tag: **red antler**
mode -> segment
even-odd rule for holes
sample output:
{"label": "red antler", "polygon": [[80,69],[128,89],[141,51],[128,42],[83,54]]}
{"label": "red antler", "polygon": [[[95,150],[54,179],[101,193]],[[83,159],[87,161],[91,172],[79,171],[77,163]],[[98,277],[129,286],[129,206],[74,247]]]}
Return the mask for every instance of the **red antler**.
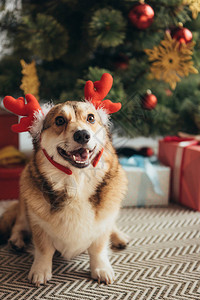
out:
{"label": "red antler", "polygon": [[102,101],[106,96],[110,90],[112,86],[113,80],[112,76],[108,73],[104,73],[101,78],[100,81],[97,81],[93,83],[92,81],[87,81],[85,87],[84,91],[85,95],[85,99],[92,102],[91,103],[96,107],[94,108],[104,108],[109,114],[114,113],[121,109],[121,103],[114,103],[111,101],[107,99],[107,100]]}
{"label": "red antler", "polygon": [[15,132],[20,132],[29,131],[32,124],[34,120],[34,115],[36,111],[42,111],[42,110],[37,100],[33,95],[29,94],[25,95],[25,96],[27,103],[26,105],[25,100],[23,97],[18,97],[20,98],[16,99],[10,96],[6,96],[3,101],[5,108],[17,115],[24,116],[20,120],[19,124],[16,124],[12,125],[12,130]]}

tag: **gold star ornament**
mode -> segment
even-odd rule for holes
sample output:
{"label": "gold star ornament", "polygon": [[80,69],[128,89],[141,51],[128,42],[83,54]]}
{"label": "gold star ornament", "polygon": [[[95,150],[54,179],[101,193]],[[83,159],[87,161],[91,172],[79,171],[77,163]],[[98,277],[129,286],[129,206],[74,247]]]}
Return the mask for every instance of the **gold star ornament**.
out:
{"label": "gold star ornament", "polygon": [[176,84],[181,81],[181,78],[187,76],[191,73],[197,74],[198,70],[193,66],[192,56],[195,43],[193,41],[186,44],[182,44],[176,40],[172,38],[169,32],[166,32],[165,39],[160,42],[160,45],[156,46],[152,49],[146,49],[144,50],[147,55],[150,62],[151,62],[149,80],[154,78],[158,80],[162,80],[168,83],[173,90],[176,88]]}
{"label": "gold star ornament", "polygon": [[198,14],[200,11],[200,0],[183,0],[182,4],[190,7],[188,8],[191,10],[193,19],[196,19],[198,15]]}

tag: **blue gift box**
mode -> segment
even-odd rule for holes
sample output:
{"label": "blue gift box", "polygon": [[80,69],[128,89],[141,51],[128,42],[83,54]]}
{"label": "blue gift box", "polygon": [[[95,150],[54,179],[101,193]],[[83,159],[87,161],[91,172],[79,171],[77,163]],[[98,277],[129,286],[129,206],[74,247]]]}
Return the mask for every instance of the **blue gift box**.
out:
{"label": "blue gift box", "polygon": [[126,196],[122,204],[124,207],[127,206],[167,206],[169,199],[170,175],[170,168],[160,164],[156,161],[151,159],[135,155],[133,157],[127,158],[121,158],[120,162],[126,173],[128,180],[128,191]]}

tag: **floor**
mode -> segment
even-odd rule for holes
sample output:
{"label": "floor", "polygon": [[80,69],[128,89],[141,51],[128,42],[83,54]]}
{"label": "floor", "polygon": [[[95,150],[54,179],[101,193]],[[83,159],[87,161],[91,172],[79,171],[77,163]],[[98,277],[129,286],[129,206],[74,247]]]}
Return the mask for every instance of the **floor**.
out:
{"label": "floor", "polygon": [[131,239],[129,246],[126,249],[118,251],[111,251],[110,256],[112,264],[116,274],[116,279],[113,285],[98,284],[90,278],[88,255],[83,254],[70,261],[66,261],[58,255],[54,257],[53,270],[53,279],[45,286],[41,286],[37,288],[28,283],[27,277],[33,258],[31,254],[25,253],[20,254],[10,250],[7,245],[0,247],[0,299],[12,300],[19,299],[55,299],[60,300],[67,299],[71,300],[84,299],[98,300],[111,299],[122,300],[142,299],[146,300],[163,299],[167,299],[196,300],[200,299],[200,213],[174,205],[168,207],[152,208],[123,208],[118,222],[120,228],[130,235]]}

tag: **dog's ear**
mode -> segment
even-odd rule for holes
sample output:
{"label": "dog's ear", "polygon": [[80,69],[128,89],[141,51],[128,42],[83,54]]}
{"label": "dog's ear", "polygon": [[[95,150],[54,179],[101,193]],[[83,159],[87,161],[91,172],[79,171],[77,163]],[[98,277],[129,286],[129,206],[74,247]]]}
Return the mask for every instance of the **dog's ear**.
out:
{"label": "dog's ear", "polygon": [[53,103],[48,103],[41,106],[42,111],[36,111],[34,115],[34,120],[32,124],[29,128],[29,131],[31,135],[34,140],[34,141],[38,141],[40,138],[41,132],[43,128],[44,121],[48,113],[52,108],[54,106]]}

